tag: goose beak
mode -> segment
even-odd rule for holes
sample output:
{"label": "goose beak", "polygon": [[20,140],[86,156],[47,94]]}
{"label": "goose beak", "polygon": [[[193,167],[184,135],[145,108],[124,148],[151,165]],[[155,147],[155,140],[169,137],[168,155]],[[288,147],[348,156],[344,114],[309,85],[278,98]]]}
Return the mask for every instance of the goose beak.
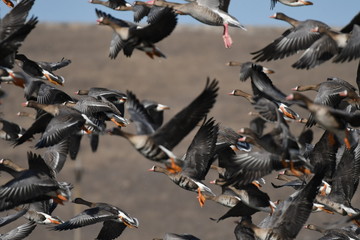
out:
{"label": "goose beak", "polygon": [[287,96],[286,99],[287,100],[293,100],[294,98],[294,96],[295,95],[291,94]]}
{"label": "goose beak", "polygon": [[161,111],[170,109],[170,107],[166,105],[160,104],[158,104],[156,109],[157,111]]}
{"label": "goose beak", "polygon": [[268,68],[264,67],[263,68],[263,72],[267,74],[272,74],[276,72]]}
{"label": "goose beak", "polygon": [[232,61],[228,62],[225,64],[228,66],[239,66],[242,64],[240,62]]}
{"label": "goose beak", "polygon": [[309,1],[304,1],[300,0],[299,2],[305,5],[313,5],[313,3]]}
{"label": "goose beak", "polygon": [[271,18],[276,18],[276,13],[270,16],[268,17]]}
{"label": "goose beak", "polygon": [[54,224],[61,224],[61,222],[57,220],[51,219],[49,219],[50,222]]}

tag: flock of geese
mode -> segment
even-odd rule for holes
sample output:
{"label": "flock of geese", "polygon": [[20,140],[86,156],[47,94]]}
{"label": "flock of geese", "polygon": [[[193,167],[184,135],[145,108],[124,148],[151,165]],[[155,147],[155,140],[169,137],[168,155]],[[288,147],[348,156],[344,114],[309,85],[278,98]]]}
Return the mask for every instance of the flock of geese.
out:
{"label": "flock of geese", "polygon": [[[360,141],[358,128],[360,124],[360,98],[357,92],[360,85],[360,66],[357,77],[357,88],[346,81],[338,78],[330,78],[316,85],[296,86],[292,94],[286,95],[274,85],[268,75],[273,71],[257,63],[285,58],[303,51],[298,61],[293,64],[293,68],[308,69],[313,68],[331,59],[335,63],[342,63],[360,58],[360,14],[356,15],[351,22],[339,31],[332,30],[327,24],[313,20],[296,20],[282,13],[276,13],[273,18],[288,22],[292,27],[265,47],[252,53],[254,62],[239,63],[229,62],[230,66],[240,66],[240,82],[251,81],[252,94],[236,89],[230,94],[246,98],[255,109],[256,115],[247,128],[242,128],[237,131],[221,125],[213,118],[208,116],[216,101],[219,89],[219,81],[208,78],[202,91],[193,97],[193,101],[163,124],[163,113],[167,106],[148,100],[140,101],[134,92],[102,88],[79,90],[77,100],[55,86],[64,84],[64,78],[53,72],[70,64],[72,60],[62,59],[58,62],[38,62],[20,53],[22,44],[38,22],[36,17],[27,18],[35,0],[21,0],[15,5],[9,0],[3,0],[5,4],[13,9],[1,19],[0,38],[0,83],[7,83],[23,88],[26,100],[24,107],[36,109],[36,114],[21,113],[34,120],[26,129],[1,117],[0,138],[4,141],[10,141],[15,148],[35,138],[34,149],[27,154],[28,167],[20,166],[14,161],[1,155],[0,170],[12,175],[12,179],[0,186],[0,211],[16,210],[15,214],[0,217],[1,227],[23,216],[30,221],[6,233],[1,233],[0,239],[22,239],[30,235],[38,224],[49,224],[53,231],[66,231],[101,222],[103,226],[95,239],[108,240],[118,238],[126,228],[139,228],[139,220],[116,206],[103,202],[92,202],[78,197],[72,200],[71,193],[73,186],[70,182],[58,182],[57,177],[69,157],[76,160],[82,136],[87,135],[91,137],[91,149],[96,152],[100,135],[105,134],[123,137],[144,157],[154,162],[154,166],[148,171],[163,173],[179,187],[195,193],[201,207],[210,199],[230,209],[215,222],[231,217],[240,217],[234,231],[236,239],[295,239],[312,212],[321,211],[343,215],[343,219],[324,229],[312,224],[305,227],[325,234],[321,239],[359,239],[359,211],[350,204],[357,189],[360,173]],[[139,1],[130,4],[122,0],[89,0],[93,4],[101,4],[118,11],[133,11],[136,23],[147,15],[148,25],[141,27],[135,23],[119,19],[96,8],[97,24],[110,26],[114,32],[110,45],[109,57],[113,59],[122,51],[129,58],[135,49],[142,51],[151,58],[166,56],[155,44],[170,35],[177,25],[178,15],[189,15],[207,25],[224,26],[223,39],[226,48],[231,47],[232,43],[228,27],[244,28],[236,18],[228,14],[230,0],[194,0],[183,3],[168,2],[163,0]],[[271,201],[267,193],[261,190],[262,178],[275,171],[281,171],[278,177],[284,184],[275,188],[292,187],[295,191],[286,199],[276,202]],[[68,201],[77,204],[87,205],[87,209],[65,221],[51,214],[58,205]],[[195,128],[197,132],[185,154],[179,157],[171,151]],[[211,169],[217,171],[220,177],[212,183],[221,187],[221,194],[216,195],[203,181]],[[271,9],[278,2],[291,6],[313,5],[311,2],[299,0],[271,0]],[[294,136],[289,127],[292,121],[304,122],[307,128],[298,136]],[[164,239],[199,239],[191,234],[165,233]],[[310,114],[308,118],[302,118],[289,107],[296,104],[308,110]],[[252,222],[252,215],[258,212],[268,212],[267,217],[257,224]],[[314,144],[312,127],[322,129],[322,137]],[[298,92],[316,90],[317,94],[314,100]],[[129,124],[135,124],[136,133],[123,130]],[[41,148],[46,149],[42,155],[33,152]],[[6,92],[0,89],[0,98],[6,97]],[[268,133],[264,133],[265,126],[273,128]],[[13,71],[15,63],[22,71]],[[340,229],[339,224],[347,225]]]}

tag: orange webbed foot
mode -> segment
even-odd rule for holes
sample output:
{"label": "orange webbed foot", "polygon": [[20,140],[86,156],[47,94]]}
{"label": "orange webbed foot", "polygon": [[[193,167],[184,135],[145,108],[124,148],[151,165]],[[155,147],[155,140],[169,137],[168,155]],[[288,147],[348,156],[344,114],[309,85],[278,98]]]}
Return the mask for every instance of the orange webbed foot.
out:
{"label": "orange webbed foot", "polygon": [[201,192],[200,188],[198,188],[198,198],[197,196],[200,206],[203,207],[204,206],[206,199],[202,193]]}

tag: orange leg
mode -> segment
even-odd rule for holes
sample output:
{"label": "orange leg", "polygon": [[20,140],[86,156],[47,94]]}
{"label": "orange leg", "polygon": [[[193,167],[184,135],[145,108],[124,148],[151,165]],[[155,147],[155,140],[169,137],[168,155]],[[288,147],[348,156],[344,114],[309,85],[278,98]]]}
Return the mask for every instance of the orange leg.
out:
{"label": "orange leg", "polygon": [[56,85],[61,85],[62,87],[63,84],[53,80],[48,74],[44,74],[44,75],[47,79],[48,81]]}
{"label": "orange leg", "polygon": [[91,134],[92,132],[92,131],[88,129],[84,126],[83,125],[82,130],[84,130],[87,134]]}
{"label": "orange leg", "polygon": [[349,138],[349,132],[346,128],[345,132],[345,136],[344,140],[346,148],[349,150],[351,149],[351,146]]}
{"label": "orange leg", "polygon": [[253,181],[252,184],[259,188],[263,187],[262,186],[259,182],[258,184],[258,181]]}
{"label": "orange leg", "polygon": [[303,175],[304,174],[294,168],[294,164],[291,160],[290,162],[290,170],[295,176],[299,177]]}
{"label": "orange leg", "polygon": [[205,203],[206,198],[204,196],[201,192],[200,188],[198,188],[198,200],[201,207],[203,207]]}
{"label": "orange leg", "polygon": [[319,209],[325,212],[330,214],[334,214],[334,212],[326,209],[322,207],[319,207]]}
{"label": "orange leg", "polygon": [[325,196],[326,194],[327,185],[325,183],[324,186],[321,191],[320,194],[321,196]]}
{"label": "orange leg", "polygon": [[330,146],[334,146],[336,143],[335,136],[331,133],[329,133],[328,138]]}
{"label": "orange leg", "polygon": [[146,52],[146,56],[147,55],[152,59],[154,59],[154,53],[152,52]]}
{"label": "orange leg", "polygon": [[353,224],[354,222],[359,228],[360,226],[360,221],[358,220],[352,220]]}
{"label": "orange leg", "polygon": [[121,220],[126,226],[130,228],[133,228],[136,227],[130,224],[125,220],[124,219],[124,218],[120,216],[119,218],[121,219]]}
{"label": "orange leg", "polygon": [[294,119],[295,121],[296,117],[294,115],[286,111],[286,109],[282,106],[280,106],[280,109],[285,116],[291,119]]}
{"label": "orange leg", "polygon": [[117,122],[114,118],[111,118],[110,120],[115,123],[118,127],[126,127],[126,125],[122,123]]}

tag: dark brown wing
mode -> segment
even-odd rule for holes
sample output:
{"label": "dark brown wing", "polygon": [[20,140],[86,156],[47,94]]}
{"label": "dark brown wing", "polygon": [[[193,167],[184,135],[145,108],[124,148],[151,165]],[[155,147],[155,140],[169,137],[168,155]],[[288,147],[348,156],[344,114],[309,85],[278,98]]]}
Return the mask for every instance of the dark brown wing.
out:
{"label": "dark brown wing", "polygon": [[44,154],[43,157],[46,163],[51,169],[57,173],[62,169],[65,163],[67,156],[68,151],[69,153],[69,146],[70,140],[69,138],[65,138],[65,139],[59,142],[59,143],[47,148],[47,149]]}
{"label": "dark brown wing", "polygon": [[326,35],[323,35],[320,39],[313,43],[302,55],[299,60],[291,66],[297,69],[308,69],[313,68],[328,60],[338,53],[338,48],[336,42],[330,37]]}
{"label": "dark brown wing", "polygon": [[35,1],[36,0],[23,0],[12,9],[1,21],[0,39],[3,39],[10,35],[15,30],[19,28],[24,24],[29,12],[33,5]]}
{"label": "dark brown wing", "polygon": [[147,135],[151,134],[155,132],[154,124],[156,124],[154,122],[144,107],[137,98],[135,94],[130,91],[127,91],[127,95],[126,108],[131,117],[130,120],[134,122],[136,126],[136,128],[137,134],[142,135]]}
{"label": "dark brown wing", "polygon": [[307,185],[303,189],[296,193],[290,196],[284,203],[282,208],[278,207],[273,215],[272,223],[273,231],[279,235],[283,237],[283,239],[294,239],[303,227],[309,216],[312,210],[313,202],[317,193],[318,188],[321,183],[324,176],[324,172],[323,169],[319,169]]}
{"label": "dark brown wing", "polygon": [[218,81],[214,79],[211,82],[208,77],[205,88],[199,96],[195,99],[186,107],[178,113],[164,125],[155,132],[152,136],[153,140],[159,145],[161,145],[170,150],[172,150],[195,126],[208,114],[210,110],[216,102],[217,93],[218,89]]}
{"label": "dark brown wing", "polygon": [[341,29],[341,32],[344,33],[350,33],[353,29],[353,27],[355,24],[360,25],[360,11],[358,14],[354,16],[352,20],[347,25]]}
{"label": "dark brown wing", "polygon": [[35,146],[36,148],[40,148],[47,147],[54,145],[65,139],[73,134],[77,133],[85,123],[85,119],[81,115],[67,114],[62,114],[55,117],[50,121],[45,130],[41,138]]}
{"label": "dark brown wing", "polygon": [[104,220],[103,226],[100,231],[96,239],[101,240],[111,240],[116,238],[119,237],[126,228],[126,225],[123,223],[118,221],[112,220],[106,220],[105,222]]}
{"label": "dark brown wing", "polygon": [[79,214],[75,216],[69,220],[61,224],[55,226],[53,229],[58,231],[69,230],[89,225],[108,220],[116,219],[116,216],[112,214],[107,211],[102,210],[102,208],[98,207],[93,207],[95,208],[90,208],[85,210]]}
{"label": "dark brown wing", "polygon": [[356,59],[360,57],[360,26],[358,25],[354,25],[350,36],[348,40],[346,45],[334,59],[333,62],[339,63],[340,62],[350,61],[354,59]]}
{"label": "dark brown wing", "polygon": [[164,8],[156,14],[156,19],[152,19],[152,23],[145,27],[134,30],[134,35],[147,42],[155,43],[160,41],[166,37],[170,35],[175,28],[177,24],[177,19],[176,15],[171,8]]}
{"label": "dark brown wing", "polygon": [[280,156],[268,153],[269,152],[249,152],[251,153],[240,154],[233,156],[232,160],[228,162],[229,166],[232,169],[233,175],[228,177],[227,184],[231,184],[233,183],[241,185],[245,185],[270,173],[274,170],[279,170],[283,168]]}
{"label": "dark brown wing", "polygon": [[183,173],[194,179],[199,180],[204,180],[207,173],[210,168],[211,163],[213,162],[212,159],[215,152],[215,147],[219,128],[217,124],[215,126],[215,120],[210,117],[200,128],[191,143],[186,153],[186,156],[184,162]]}
{"label": "dark brown wing", "polygon": [[0,234],[0,238],[3,240],[20,240],[25,238],[29,235],[30,235],[37,225],[35,222],[31,221],[29,222],[28,222],[19,226],[4,234]]}
{"label": "dark brown wing", "polygon": [[53,117],[51,114],[45,113],[39,116],[35,121],[25,132],[22,136],[15,141],[14,146],[15,147],[23,143],[33,137],[34,134],[40,133],[44,132],[48,124],[51,120]]}
{"label": "dark brown wing", "polygon": [[36,17],[33,17],[27,22],[23,25],[13,31],[3,39],[1,39],[0,44],[0,65],[5,67],[12,68],[14,64],[15,58],[15,54],[20,46],[27,36],[35,27],[38,21]]}
{"label": "dark brown wing", "polygon": [[255,55],[253,59],[260,62],[265,61],[275,60],[290,56],[296,53],[301,50],[307,49],[317,40],[321,37],[321,34],[314,32],[309,31],[318,26],[323,26],[328,27],[327,25],[321,22],[313,20],[306,20],[296,27],[286,30],[282,35],[282,36],[276,39],[271,43],[262,49],[251,54]]}

